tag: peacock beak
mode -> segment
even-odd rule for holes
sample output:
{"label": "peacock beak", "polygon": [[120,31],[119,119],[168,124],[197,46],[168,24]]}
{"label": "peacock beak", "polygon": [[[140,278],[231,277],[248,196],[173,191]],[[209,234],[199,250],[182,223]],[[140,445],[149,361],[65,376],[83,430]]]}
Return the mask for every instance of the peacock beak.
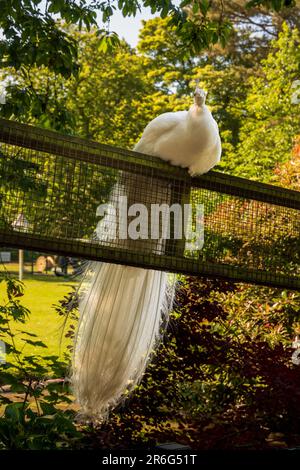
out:
{"label": "peacock beak", "polygon": [[194,93],[194,100],[196,105],[198,106],[202,106],[205,102],[206,97],[207,93],[202,89],[201,89],[198,87],[196,87],[196,89]]}

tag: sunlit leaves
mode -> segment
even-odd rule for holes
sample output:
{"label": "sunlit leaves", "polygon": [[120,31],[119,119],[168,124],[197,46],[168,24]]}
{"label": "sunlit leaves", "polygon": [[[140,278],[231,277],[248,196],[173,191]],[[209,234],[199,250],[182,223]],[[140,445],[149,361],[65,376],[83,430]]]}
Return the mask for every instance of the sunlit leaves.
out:
{"label": "sunlit leaves", "polygon": [[98,51],[103,54],[107,53],[111,53],[117,48],[115,47],[121,45],[119,37],[115,32],[110,32],[106,30],[97,30],[97,35],[99,39]]}
{"label": "sunlit leaves", "polygon": [[[47,383],[49,376],[63,377],[67,365],[56,356],[43,356],[43,360],[38,353],[39,348],[48,348],[45,344],[37,338],[35,334],[22,330],[15,327],[20,323],[25,324],[30,312],[20,301],[24,288],[23,284],[13,278],[5,277],[7,300],[1,301],[0,310],[0,339],[5,341],[7,354],[5,363],[0,363],[0,402],[2,410],[0,422],[0,449],[56,449],[62,447],[71,447],[81,436],[78,432],[73,422],[74,414],[71,410],[64,411],[59,407],[68,405],[71,401],[67,394],[67,390],[62,388],[60,380]],[[34,346],[37,353],[29,356],[25,355],[27,345]],[[20,350],[16,346],[16,338],[24,344]],[[6,396],[5,390],[10,393]]]}
{"label": "sunlit leaves", "polygon": [[296,2],[293,0],[251,0],[246,3],[246,7],[248,8],[260,6],[266,7],[274,10],[277,11],[281,10],[282,8],[294,6]]}
{"label": "sunlit leaves", "polygon": [[268,181],[274,177],[275,168],[281,163],[290,159],[294,138],[299,134],[300,124],[299,104],[293,103],[292,96],[294,92],[293,84],[299,75],[300,54],[299,41],[299,33],[297,29],[292,30],[284,24],[283,31],[279,36],[278,40],[273,42],[273,46],[267,58],[262,64],[262,69],[259,77],[252,77],[249,81],[249,87],[247,99],[243,106],[244,116],[240,136],[240,142],[235,153],[232,157],[232,171],[237,175]]}

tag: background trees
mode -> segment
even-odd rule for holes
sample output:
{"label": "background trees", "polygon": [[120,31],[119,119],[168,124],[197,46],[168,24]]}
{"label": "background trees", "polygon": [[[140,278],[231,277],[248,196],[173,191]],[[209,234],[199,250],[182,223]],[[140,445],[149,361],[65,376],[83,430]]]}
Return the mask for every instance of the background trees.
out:
{"label": "background trees", "polygon": [[299,105],[293,98],[296,91],[295,87],[299,86],[296,81],[299,74],[300,53],[299,42],[299,29],[292,30],[285,24],[279,38],[271,43],[271,49],[266,59],[261,62],[260,76],[249,78],[248,84],[249,88],[246,99],[243,105],[243,113],[241,124],[239,142],[230,162],[230,168],[235,174],[261,180],[268,180],[272,177],[272,173],[278,163],[289,159],[294,144],[294,140],[300,128]]}
{"label": "background trees", "polygon": [[[165,18],[169,29],[173,29],[173,38],[176,42],[176,55],[186,58],[197,56],[213,45],[218,45],[215,49],[227,47],[227,59],[231,60],[238,54],[240,60],[248,66],[253,54],[263,55],[270,36],[274,37],[285,19],[291,26],[299,25],[299,0],[257,0],[232,2],[225,0],[183,0],[175,5],[169,0],[105,0],[101,2],[96,0],[46,0],[0,0],[0,68],[13,67],[21,76],[27,73],[27,68],[45,67],[51,72],[64,77],[78,76],[78,40],[72,33],[74,27],[80,31],[94,29],[99,41],[99,46],[102,51],[112,50],[119,42],[117,34],[109,30],[109,19],[117,9],[125,16],[134,16],[141,7],[150,7],[153,14],[158,13],[161,18]],[[34,108],[36,113],[40,111],[44,112],[44,102],[46,98],[40,94],[38,102],[30,87],[20,88],[17,82],[10,84],[12,101],[21,113],[29,108]],[[260,30],[259,36],[252,34]],[[64,122],[65,117],[62,112],[61,118]]]}
{"label": "background trees", "polygon": [[[105,143],[131,148],[138,139],[147,122],[162,112],[189,108],[191,101],[191,92],[198,77],[202,86],[208,90],[208,102],[219,125],[223,144],[223,154],[220,170],[235,174],[267,181],[273,178],[274,170],[278,163],[285,161],[289,158],[295,136],[299,134],[299,104],[292,99],[297,91],[297,79],[299,72],[299,31],[295,26],[292,30],[288,23],[295,23],[300,9],[295,7],[296,16],[284,24],[278,15],[265,13],[266,31],[262,47],[262,23],[254,30],[252,9],[248,16],[250,30],[244,28],[245,17],[237,16],[235,28],[236,41],[221,48],[217,46],[199,55],[185,56],[178,53],[183,43],[177,34],[175,26],[169,26],[169,19],[156,18],[145,23],[141,33],[137,51],[123,42],[112,51],[103,51],[103,43],[96,30],[82,32],[72,29],[67,33],[78,46],[77,76],[66,77],[44,66],[23,65],[20,70],[10,66],[2,70],[1,75],[6,85],[6,104],[0,106],[2,116],[33,123],[68,133],[79,135]],[[240,36],[251,38],[251,47],[247,48]]]}
{"label": "background trees", "polygon": [[[160,113],[188,108],[196,77],[208,91],[208,102],[219,125],[223,144],[223,156],[219,170],[260,180],[269,181],[299,190],[299,119],[298,86],[300,63],[299,2],[265,1],[182,2],[180,10],[163,1],[142,3],[151,5],[165,17],[152,19],[144,24],[136,51],[124,42],[113,48],[116,36],[99,33],[94,24],[97,2],[84,11],[85,2],[81,2],[76,18],[74,2],[49,1],[48,5],[58,16],[63,3],[68,7],[60,17],[66,24],[55,23],[47,11],[45,18],[37,12],[38,1],[11,2],[0,13],[0,25],[4,26],[4,39],[0,42],[2,57],[1,77],[6,85],[6,103],[0,105],[2,116],[131,149],[148,121]],[[299,444],[299,367],[291,365],[291,342],[300,331],[300,301],[297,293],[203,279],[181,278],[176,310],[173,314],[166,340],[128,407],[117,410],[107,425],[93,435],[95,445],[103,447],[149,443],[155,439],[176,441],[204,447],[231,447],[233,440],[237,446],[263,447],[273,432],[281,432],[279,446]],[[49,192],[48,187],[35,187],[33,175],[39,168],[26,164],[20,155],[11,159],[9,175],[17,180],[21,190]],[[98,187],[90,188],[89,199],[94,202],[106,197],[113,179],[109,175]],[[0,201],[11,196],[9,182],[0,177],[1,192]],[[76,207],[69,206],[69,219],[56,222],[59,230],[77,217]],[[119,5],[125,15],[133,14],[137,4],[122,0]],[[7,175],[7,159],[2,151],[0,155],[0,175]],[[288,234],[288,221],[276,218],[283,232]],[[106,20],[111,13],[104,1],[103,10]],[[293,246],[287,238],[288,252],[293,255]],[[276,250],[274,238],[270,237],[270,249]],[[178,22],[170,20],[169,12],[176,14]],[[58,213],[65,202],[57,200]],[[80,202],[85,203],[86,195],[83,190]],[[80,174],[74,182],[80,188]],[[295,260],[299,253],[295,239]],[[57,47],[53,47],[54,37],[58,38]],[[66,179],[66,167],[60,177]],[[60,194],[58,185],[52,194]],[[32,24],[36,24],[36,31],[31,32]],[[31,53],[25,52],[32,43]]]}
{"label": "background trees", "polygon": [[[297,93],[297,80],[300,62],[298,21],[300,8],[284,9],[277,12],[260,9],[255,5],[246,11],[241,2],[224,2],[224,7],[234,25],[234,33],[224,46],[214,45],[200,54],[182,53],[186,44],[169,18],[156,18],[144,23],[136,51],[123,41],[113,49],[103,47],[103,41],[97,29],[81,30],[72,26],[64,26],[64,32],[77,47],[76,73],[65,74],[52,68],[51,64],[25,63],[0,69],[0,76],[6,86],[6,103],[0,105],[0,114],[6,117],[122,147],[132,148],[147,123],[160,113],[188,108],[191,102],[191,92],[197,78],[208,93],[208,102],[219,125],[223,148],[223,155],[219,170],[251,178],[267,181],[273,180],[277,164],[289,161],[295,138],[299,133],[299,103],[291,98]],[[13,173],[19,177],[21,187],[28,184],[26,172],[22,158],[15,158],[12,163],[18,170]],[[110,179],[105,177],[104,189],[90,196],[94,200],[102,200],[110,186]],[[36,192],[37,187],[27,188]],[[77,211],[75,206],[70,214]],[[7,188],[3,186],[6,196]]]}

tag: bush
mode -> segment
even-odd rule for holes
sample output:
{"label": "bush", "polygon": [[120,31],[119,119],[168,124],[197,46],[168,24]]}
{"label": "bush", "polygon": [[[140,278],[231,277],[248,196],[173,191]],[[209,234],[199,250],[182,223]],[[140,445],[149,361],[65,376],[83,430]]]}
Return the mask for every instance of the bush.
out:
{"label": "bush", "polygon": [[[70,399],[67,389],[62,390],[60,383],[46,381],[50,378],[61,377],[68,365],[51,356],[42,365],[39,356],[27,357],[15,349],[12,322],[24,324],[29,313],[21,304],[22,286],[18,281],[6,280],[8,301],[0,310],[0,338],[9,337],[8,346],[9,358],[13,356],[17,359],[1,366],[1,386],[9,384],[11,392],[17,394],[13,399],[6,393],[0,394],[4,412],[0,422],[0,446],[10,449],[45,449],[71,447],[98,448],[120,448],[149,447],[159,442],[174,441],[190,445],[193,449],[247,447],[260,448],[268,446],[269,436],[279,432],[282,440],[275,445],[300,444],[300,427],[298,418],[300,411],[300,367],[292,364],[292,341],[295,335],[300,333],[300,294],[268,288],[232,284],[224,281],[188,277],[182,279],[177,291],[176,304],[162,342],[148,367],[140,384],[128,398],[113,411],[106,422],[78,428],[74,424],[75,412],[68,409]],[[74,296],[70,311],[70,298],[64,298],[56,308],[62,316],[67,314],[77,322],[76,299]],[[46,347],[30,333],[20,330],[25,340],[38,347]],[[72,324],[65,333],[72,339],[74,335]]]}
{"label": "bush", "polygon": [[[67,364],[60,361],[57,356],[26,356],[23,351],[16,348],[15,341],[16,335],[20,335],[25,347],[27,343],[41,349],[48,347],[33,334],[25,330],[24,325],[30,313],[20,302],[23,295],[23,285],[19,281],[6,277],[2,282],[6,282],[7,292],[7,299],[0,307],[0,339],[5,341],[8,362],[0,363],[0,405],[2,405],[2,416],[0,420],[0,449],[52,449],[73,447],[81,436],[73,423],[75,412],[69,409],[65,409],[72,401],[68,395],[67,387],[62,388],[62,383],[53,379],[64,377]],[[17,328],[22,324],[22,329]]]}
{"label": "bush", "polygon": [[176,308],[172,315],[164,340],[147,369],[142,381],[130,398],[113,412],[109,421],[94,430],[90,435],[97,446],[116,447],[148,446],[157,442],[175,441],[190,445],[196,449],[215,447],[233,447],[241,445],[251,445],[256,448],[267,446],[266,438],[273,432],[284,432],[291,441],[292,434],[300,433],[299,417],[300,409],[300,367],[291,364],[292,340],[299,324],[299,307],[300,295],[267,288],[235,285],[227,282],[188,277],[181,284],[177,293]]}

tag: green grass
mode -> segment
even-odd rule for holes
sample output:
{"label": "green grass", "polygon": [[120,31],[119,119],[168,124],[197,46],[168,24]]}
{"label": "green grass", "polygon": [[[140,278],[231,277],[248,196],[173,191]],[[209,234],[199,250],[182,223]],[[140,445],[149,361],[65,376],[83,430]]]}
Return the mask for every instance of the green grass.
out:
{"label": "green grass", "polygon": [[[17,328],[37,335],[39,340],[43,341],[48,347],[48,349],[27,345],[23,352],[27,355],[37,354],[46,355],[61,355],[65,348],[68,341],[62,336],[63,326],[63,318],[59,316],[53,308],[53,304],[57,304],[59,300],[72,290],[72,286],[77,285],[76,281],[63,278],[59,278],[51,274],[45,275],[36,275],[24,274],[24,295],[21,299],[21,303],[30,310],[31,314],[24,325],[18,323]],[[3,305],[6,296],[5,283],[0,281],[0,305]],[[16,344],[18,348],[23,347],[24,343],[16,338]]]}

